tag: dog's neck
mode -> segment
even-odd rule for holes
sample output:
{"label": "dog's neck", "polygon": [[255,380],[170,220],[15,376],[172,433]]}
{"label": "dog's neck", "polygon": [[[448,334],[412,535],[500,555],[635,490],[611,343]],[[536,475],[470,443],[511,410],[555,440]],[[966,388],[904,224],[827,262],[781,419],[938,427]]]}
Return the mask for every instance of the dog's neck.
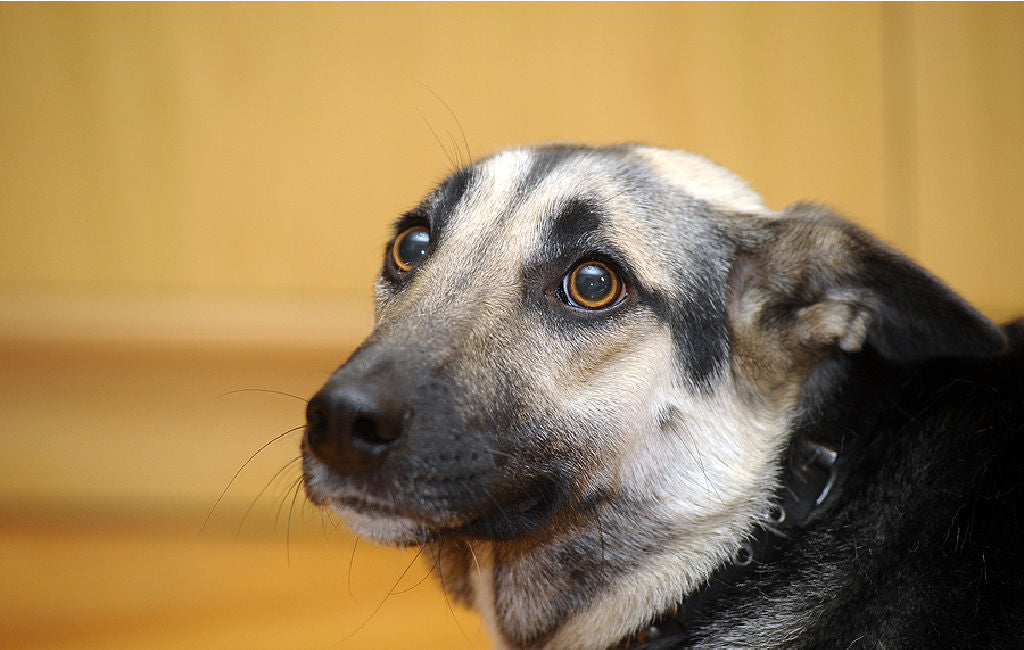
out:
{"label": "dog's neck", "polygon": [[[689,637],[691,623],[705,605],[712,602],[725,589],[751,574],[756,568],[781,553],[788,543],[809,521],[822,515],[842,482],[846,469],[835,446],[802,438],[795,438],[787,451],[782,480],[768,515],[746,540],[737,546],[731,558],[715,570],[710,578],[679,601],[641,625],[640,630],[609,643],[619,648],[632,648],[659,641],[685,642]],[[514,549],[510,545],[480,542],[467,545],[471,565],[465,575],[471,588],[471,604],[481,615],[499,646],[519,647],[601,645],[594,637],[586,638],[576,631],[536,629],[532,636],[516,636],[542,620],[563,620],[570,611],[558,615],[554,608],[572,609],[572,595],[563,589],[558,579],[540,580],[541,575],[551,576],[556,564],[566,562],[567,548]],[[598,558],[600,566],[587,557],[568,558],[570,571],[590,572],[595,584],[616,579],[607,573],[608,559]],[[606,607],[597,608],[606,616],[622,615],[625,619],[636,605],[625,599],[616,613]],[[617,531],[605,531],[609,537],[618,537]]]}
{"label": "dog's neck", "polygon": [[[458,588],[463,587],[462,600],[479,613],[499,647],[568,647],[610,645],[620,648],[640,647],[656,640],[686,641],[691,620],[726,587],[751,574],[756,567],[775,557],[809,520],[819,516],[841,484],[845,468],[835,447],[805,439],[795,439],[787,452],[783,475],[770,511],[760,525],[734,549],[732,557],[712,572],[711,576],[674,605],[644,621],[633,621],[633,630],[640,623],[640,632],[626,635],[616,643],[601,632],[604,642],[580,633],[580,625],[573,625],[575,630],[553,629],[536,626],[539,621],[569,620],[592,603],[573,600],[578,596],[565,589],[565,581],[557,577],[559,571],[588,572],[599,594],[610,590],[620,576],[612,573],[635,569],[618,567],[608,562],[620,554],[612,547],[621,536],[618,530],[604,530],[607,558],[592,557],[587,543],[580,546],[581,556],[566,557],[572,550],[558,545],[528,549],[481,541],[445,551],[450,568],[455,557],[464,565],[439,574],[444,588],[458,595]],[[602,616],[628,618],[640,607],[618,595],[616,611],[608,611],[607,598],[595,608]],[[629,583],[644,579],[634,575]],[[466,584],[456,583],[460,575]]]}
{"label": "dog's neck", "polygon": [[691,642],[692,623],[705,606],[731,587],[777,557],[811,520],[820,517],[838,490],[848,470],[847,463],[841,462],[836,447],[803,438],[795,438],[788,451],[783,481],[776,492],[774,504],[767,520],[753,532],[749,539],[739,546],[731,562],[720,567],[703,586],[664,612],[636,633],[622,639],[614,648],[674,647]]}

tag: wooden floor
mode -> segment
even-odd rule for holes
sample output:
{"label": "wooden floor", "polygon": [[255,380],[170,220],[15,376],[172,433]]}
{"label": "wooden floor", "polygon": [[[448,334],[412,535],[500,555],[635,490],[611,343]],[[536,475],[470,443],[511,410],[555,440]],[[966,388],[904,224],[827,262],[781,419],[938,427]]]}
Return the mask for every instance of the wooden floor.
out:
{"label": "wooden floor", "polygon": [[166,349],[12,345],[0,348],[0,453],[4,459],[0,483],[0,648],[485,648],[490,646],[476,616],[449,603],[414,551],[387,549],[356,541],[347,531],[305,502],[298,488],[297,431],[274,441],[241,470],[201,532],[208,513],[233,475],[259,447],[301,422],[303,401],[271,393],[236,390],[258,388],[308,396],[345,356],[345,350],[301,351]]}

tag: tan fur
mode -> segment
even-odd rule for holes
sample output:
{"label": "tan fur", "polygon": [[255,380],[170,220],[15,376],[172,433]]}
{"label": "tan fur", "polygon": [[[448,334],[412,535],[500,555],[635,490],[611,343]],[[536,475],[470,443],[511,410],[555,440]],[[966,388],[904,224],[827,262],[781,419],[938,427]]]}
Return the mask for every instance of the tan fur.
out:
{"label": "tan fur", "polygon": [[[851,288],[844,289],[836,271],[852,268],[854,264],[848,238],[833,224],[774,222],[770,234],[760,233],[759,253],[741,253],[734,262],[730,277],[728,307],[734,335],[734,362],[740,376],[753,384],[753,392],[761,399],[794,399],[812,368],[839,348],[846,352],[857,352],[864,344],[873,312],[873,298],[868,292]],[[800,295],[809,295],[814,302],[783,312],[770,311]]]}
{"label": "tan fur", "polygon": [[681,151],[674,151],[645,147],[640,147],[635,151],[667,180],[677,185],[687,193],[695,198],[705,201],[713,207],[728,211],[755,213],[759,214],[768,212],[760,196],[750,188],[744,180],[727,169],[696,155]]}

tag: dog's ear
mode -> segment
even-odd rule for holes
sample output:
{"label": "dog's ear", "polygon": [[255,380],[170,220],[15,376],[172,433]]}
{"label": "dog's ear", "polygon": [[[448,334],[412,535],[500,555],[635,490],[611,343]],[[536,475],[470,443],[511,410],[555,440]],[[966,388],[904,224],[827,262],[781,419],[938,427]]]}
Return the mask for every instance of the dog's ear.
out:
{"label": "dog's ear", "polygon": [[1002,331],[931,274],[851,224],[818,206],[798,203],[777,216],[753,220],[731,270],[728,291],[728,308],[735,346],[755,375],[803,369],[839,349],[852,354],[870,345],[879,355],[896,362],[910,362],[939,357],[967,357],[993,355],[1006,346]]}

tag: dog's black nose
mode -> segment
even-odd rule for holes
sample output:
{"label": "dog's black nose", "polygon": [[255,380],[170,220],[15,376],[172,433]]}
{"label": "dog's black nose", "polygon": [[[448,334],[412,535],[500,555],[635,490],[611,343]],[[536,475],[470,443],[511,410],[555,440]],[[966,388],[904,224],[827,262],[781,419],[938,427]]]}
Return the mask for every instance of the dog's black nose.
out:
{"label": "dog's black nose", "polygon": [[306,412],[306,437],[308,445],[313,454],[339,471],[346,473],[370,470],[376,466],[385,458],[387,450],[400,438],[406,415],[405,409],[376,398],[371,391],[362,386],[344,385],[324,388],[309,401]]}

